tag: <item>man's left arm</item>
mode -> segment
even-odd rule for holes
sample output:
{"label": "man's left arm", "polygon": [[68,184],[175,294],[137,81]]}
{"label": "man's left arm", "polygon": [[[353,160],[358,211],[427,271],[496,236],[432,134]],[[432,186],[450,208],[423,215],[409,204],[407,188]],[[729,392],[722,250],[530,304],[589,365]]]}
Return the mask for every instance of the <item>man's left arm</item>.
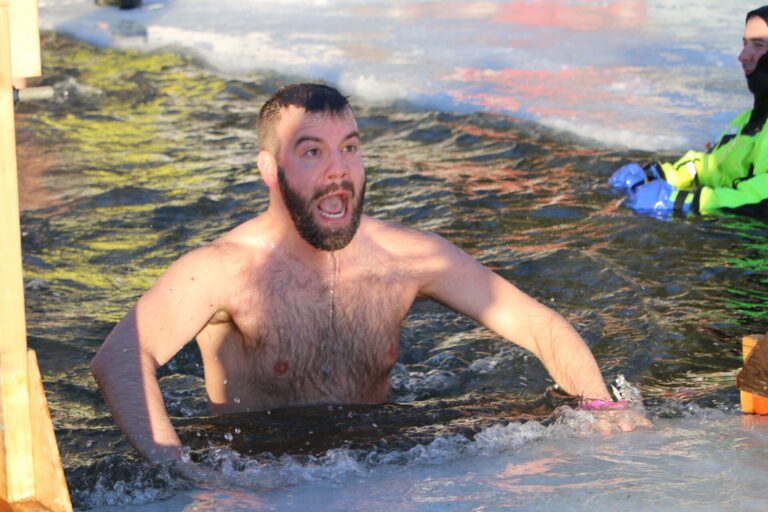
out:
{"label": "man's left arm", "polygon": [[[456,247],[441,239],[439,264],[423,287],[422,292],[444,304],[478,321],[491,330],[535,354],[561,389],[567,393],[588,400],[608,403],[612,400],[596,361],[587,344],[571,325],[559,314],[526,294],[494,272],[484,266]],[[606,421],[611,422],[611,417],[622,423],[621,430],[631,430],[635,427],[650,424],[646,418],[640,414],[618,415],[616,410],[604,415],[601,410],[598,416],[607,417]]]}
{"label": "man's left arm", "polygon": [[732,187],[701,187],[693,192],[694,200],[698,199],[698,210],[693,213],[709,214],[724,210],[739,214],[759,216],[765,216],[768,211],[768,174],[761,174],[740,181]]}

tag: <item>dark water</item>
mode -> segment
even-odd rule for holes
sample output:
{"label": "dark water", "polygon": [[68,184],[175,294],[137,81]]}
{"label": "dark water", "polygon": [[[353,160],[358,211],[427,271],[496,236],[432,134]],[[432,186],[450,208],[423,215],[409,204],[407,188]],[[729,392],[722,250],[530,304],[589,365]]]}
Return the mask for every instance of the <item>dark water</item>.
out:
{"label": "dark water", "polygon": [[[174,53],[144,54],[99,49],[47,34],[43,43],[46,81],[58,89],[54,101],[17,106],[17,137],[24,184],[22,221],[29,344],[38,356],[73,503],[82,509],[104,504],[129,504],[171,496],[184,482],[164,470],[142,463],[116,429],[88,370],[89,361],[114,324],[172,260],[266,209],[267,195],[255,167],[254,122],[259,106],[284,79],[264,73],[235,78],[219,76]],[[357,104],[356,112],[363,136],[368,178],[367,210],[371,215],[440,233],[572,322],[588,341],[609,381],[621,375],[640,388],[653,417],[676,417],[694,408],[713,408],[729,413],[737,411],[738,392],[734,385],[743,334],[766,331],[768,226],[764,220],[733,216],[663,220],[633,215],[604,184],[612,171],[623,162],[649,157],[599,146],[506,117],[488,114],[458,115],[422,110],[404,103],[381,109]],[[562,399],[546,392],[552,382],[536,359],[469,320],[432,303],[417,303],[403,325],[400,361],[392,375],[395,402],[378,407],[312,408],[219,418],[206,417],[202,368],[193,342],[160,371],[170,415],[194,458],[214,467],[228,462],[221,447],[245,454],[239,461],[320,460],[330,450],[344,446],[364,460],[432,441],[447,432],[472,438],[479,430],[495,423],[536,421],[547,425]]]}

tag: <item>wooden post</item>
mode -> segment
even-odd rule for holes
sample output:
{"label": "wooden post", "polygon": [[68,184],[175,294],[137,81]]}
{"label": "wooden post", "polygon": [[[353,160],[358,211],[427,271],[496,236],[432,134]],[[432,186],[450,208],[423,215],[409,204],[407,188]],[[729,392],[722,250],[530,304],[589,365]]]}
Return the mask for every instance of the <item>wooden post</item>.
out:
{"label": "wooden post", "polygon": [[41,66],[40,43],[38,23],[38,10],[36,0],[5,0],[9,5],[9,10],[11,37],[10,45],[11,51],[11,74],[13,78],[24,78],[40,76],[42,71]]}
{"label": "wooden post", "polygon": [[68,512],[72,509],[34,352],[27,350],[18,197],[14,111],[11,80],[40,74],[40,55],[36,4],[31,0],[12,0],[14,24],[10,25],[11,11],[8,0],[0,0],[0,252],[2,259],[0,266],[0,379],[0,511],[9,507],[13,511],[42,510]]}

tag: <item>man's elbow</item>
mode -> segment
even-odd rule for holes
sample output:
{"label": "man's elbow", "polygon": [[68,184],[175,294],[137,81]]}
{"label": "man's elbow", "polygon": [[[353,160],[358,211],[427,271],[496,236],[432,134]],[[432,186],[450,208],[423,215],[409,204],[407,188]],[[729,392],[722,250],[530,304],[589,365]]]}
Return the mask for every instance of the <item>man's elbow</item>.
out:
{"label": "man's elbow", "polygon": [[[107,341],[97,352],[90,362],[90,370],[99,385],[100,385],[113,374],[122,372],[127,366],[126,353]],[[121,353],[123,357],[119,357]]]}
{"label": "man's elbow", "polygon": [[90,363],[90,370],[96,381],[100,385],[103,380],[106,376],[108,372],[107,370],[109,365],[107,361],[106,362],[107,357],[102,349],[95,354]]}

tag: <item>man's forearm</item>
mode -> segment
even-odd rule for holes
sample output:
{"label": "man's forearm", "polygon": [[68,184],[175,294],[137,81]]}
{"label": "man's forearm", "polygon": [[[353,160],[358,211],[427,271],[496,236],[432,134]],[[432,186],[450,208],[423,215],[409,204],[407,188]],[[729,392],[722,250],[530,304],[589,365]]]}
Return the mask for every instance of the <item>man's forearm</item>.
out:
{"label": "man's forearm", "polygon": [[179,459],[181,455],[181,443],[171,423],[166,411],[154,367],[149,363],[139,364],[138,355],[130,356],[123,352],[121,358],[114,358],[109,346],[104,346],[92,362],[91,367],[93,373],[116,423],[128,440],[141,455],[151,462]]}
{"label": "man's forearm", "polygon": [[611,396],[592,352],[581,337],[569,323],[558,314],[554,312],[550,329],[541,330],[538,345],[541,351],[539,355],[540,359],[551,376],[560,387],[564,391],[574,396],[579,396],[592,399],[611,400]]}

